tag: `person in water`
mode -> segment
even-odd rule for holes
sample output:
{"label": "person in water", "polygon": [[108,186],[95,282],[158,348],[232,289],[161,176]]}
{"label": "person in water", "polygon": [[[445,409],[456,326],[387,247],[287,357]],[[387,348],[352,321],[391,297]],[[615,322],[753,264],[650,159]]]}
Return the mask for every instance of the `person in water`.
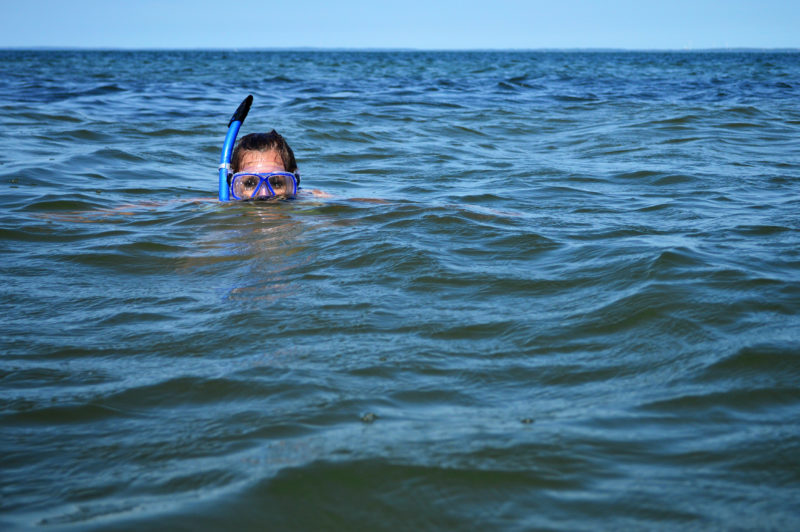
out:
{"label": "person in water", "polygon": [[252,133],[244,136],[237,143],[233,151],[228,183],[232,199],[238,200],[259,199],[266,199],[274,197],[294,197],[299,190],[300,176],[293,151],[283,137],[273,129],[268,133]]}
{"label": "person in water", "polygon": [[[293,198],[299,193],[300,176],[293,151],[283,137],[273,129],[268,133],[256,133],[246,135],[236,142],[238,132],[248,114],[253,101],[253,95],[248,95],[235,111],[228,124],[228,130],[220,157],[218,191],[219,201],[238,200],[253,200],[277,198]],[[322,191],[310,190],[312,196],[332,197]]]}

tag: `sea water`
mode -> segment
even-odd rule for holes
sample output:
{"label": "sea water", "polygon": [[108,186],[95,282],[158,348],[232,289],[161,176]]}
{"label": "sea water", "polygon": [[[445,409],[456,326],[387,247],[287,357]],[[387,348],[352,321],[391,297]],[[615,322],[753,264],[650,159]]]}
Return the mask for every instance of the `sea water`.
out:
{"label": "sea water", "polygon": [[[1,51],[0,56],[0,431],[0,527],[5,529],[398,530],[794,529],[800,524],[800,58],[797,52],[711,52]],[[219,151],[235,106],[249,93],[256,99],[241,133],[279,130],[295,151],[305,193],[293,201],[222,205],[216,199]]]}

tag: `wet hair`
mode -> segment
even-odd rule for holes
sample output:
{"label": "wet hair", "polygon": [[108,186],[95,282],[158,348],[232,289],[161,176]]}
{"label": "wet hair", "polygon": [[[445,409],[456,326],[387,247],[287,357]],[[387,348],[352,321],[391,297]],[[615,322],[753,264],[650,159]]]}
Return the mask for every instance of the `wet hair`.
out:
{"label": "wet hair", "polygon": [[[240,138],[235,147],[232,156],[231,164],[233,173],[238,172],[245,152],[252,151],[268,152],[273,150],[277,152],[283,164],[284,169],[288,172],[295,173],[297,176],[298,186],[300,179],[297,170],[297,164],[292,150],[283,137],[273,129],[268,133],[251,133]],[[227,183],[230,184],[230,176]]]}

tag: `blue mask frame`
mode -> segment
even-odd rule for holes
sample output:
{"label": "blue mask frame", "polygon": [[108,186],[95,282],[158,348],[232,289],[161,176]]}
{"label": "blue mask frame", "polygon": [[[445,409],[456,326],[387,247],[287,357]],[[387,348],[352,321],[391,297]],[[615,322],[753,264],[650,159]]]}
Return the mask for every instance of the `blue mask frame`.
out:
{"label": "blue mask frame", "polygon": [[[276,194],[269,181],[270,177],[278,176],[287,178],[291,185],[291,190],[284,195],[292,198],[296,195],[298,186],[296,174],[288,172],[271,172],[267,173],[245,172],[240,172],[233,175],[229,189],[231,195],[234,200],[245,200],[254,199],[259,191],[264,185],[269,192],[269,197],[275,197]],[[258,185],[253,190],[251,197],[236,197],[234,190],[234,184],[236,179],[241,176],[253,176],[259,179]],[[257,198],[264,198],[264,196],[260,196]]]}

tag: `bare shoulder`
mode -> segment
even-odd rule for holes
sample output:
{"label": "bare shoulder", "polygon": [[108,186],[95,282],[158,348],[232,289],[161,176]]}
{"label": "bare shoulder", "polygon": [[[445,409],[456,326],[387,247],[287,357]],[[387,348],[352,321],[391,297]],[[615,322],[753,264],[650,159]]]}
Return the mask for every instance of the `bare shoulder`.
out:
{"label": "bare shoulder", "polygon": [[388,204],[389,202],[385,200],[377,198],[348,198],[349,201],[355,201],[367,203],[382,204]]}
{"label": "bare shoulder", "polygon": [[[336,196],[321,190],[317,189],[303,189],[303,193],[308,196],[316,198],[335,198]],[[390,203],[385,200],[377,198],[340,198],[349,201],[354,201],[366,203],[383,204]]]}
{"label": "bare shoulder", "polygon": [[302,193],[305,195],[309,195],[313,197],[322,198],[332,198],[333,195],[318,189],[302,189]]}

